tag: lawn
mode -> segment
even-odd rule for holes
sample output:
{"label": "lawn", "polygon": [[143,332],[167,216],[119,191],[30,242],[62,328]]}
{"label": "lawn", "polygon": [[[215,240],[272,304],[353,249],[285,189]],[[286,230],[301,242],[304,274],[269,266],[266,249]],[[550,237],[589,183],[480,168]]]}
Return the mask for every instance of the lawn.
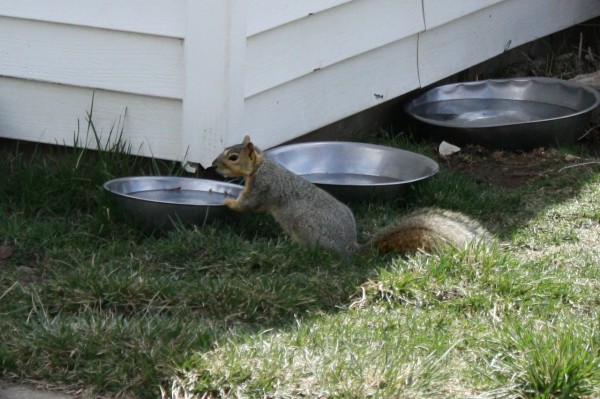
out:
{"label": "lawn", "polygon": [[[430,156],[440,163],[440,172],[394,201],[369,201],[352,205],[362,242],[391,221],[418,207],[433,206],[457,210],[481,221],[497,237],[494,242],[460,251],[450,250],[434,255],[420,253],[409,257],[370,255],[347,260],[321,250],[304,250],[291,243],[267,214],[243,215],[239,220],[150,232],[126,216],[104,193],[101,185],[111,178],[135,175],[182,174],[178,164],[134,157],[128,144],[119,140],[97,152],[83,149],[76,138],[73,147],[43,146],[0,140],[0,378],[87,397],[186,398],[363,398],[600,398],[600,133],[597,126],[574,146],[513,153],[469,147],[448,158],[438,157],[435,143],[412,138],[410,134],[368,133],[356,139],[398,147]],[[526,53],[524,65],[509,64],[502,76],[530,75],[569,78],[598,68],[598,60],[576,56],[579,28],[559,36],[561,48],[542,62]],[[90,120],[87,134],[98,138]]]}
{"label": "lawn", "polygon": [[353,204],[362,240],[395,218],[421,206],[436,206],[460,211],[480,220],[499,239],[495,242],[465,250],[407,257],[369,255],[347,261],[325,251],[300,249],[285,238],[267,214],[245,215],[237,221],[159,232],[146,231],[120,212],[103,193],[102,183],[110,178],[140,174],[178,173],[177,165],[132,157],[124,144],[98,152],[62,147],[41,148],[9,141],[3,141],[0,160],[0,367],[0,378],[91,396],[156,397],[385,397],[423,398],[506,397],[522,398],[595,397],[600,396],[600,171],[597,133],[570,148],[542,149],[526,153],[509,153],[470,148],[446,160],[436,156],[433,143],[382,133],[368,140],[422,152],[436,159],[442,168],[437,176],[417,186],[396,201]]}

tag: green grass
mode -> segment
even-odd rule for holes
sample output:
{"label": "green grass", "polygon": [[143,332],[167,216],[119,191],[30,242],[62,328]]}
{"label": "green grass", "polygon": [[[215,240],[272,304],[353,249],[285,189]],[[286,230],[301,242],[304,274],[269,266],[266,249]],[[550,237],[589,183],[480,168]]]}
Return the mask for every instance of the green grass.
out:
{"label": "green grass", "polygon": [[[118,139],[116,146],[98,152],[62,147],[40,149],[6,141],[0,160],[0,245],[12,248],[13,255],[0,261],[0,376],[4,379],[37,383],[52,388],[89,395],[149,397],[210,397],[461,398],[591,398],[600,396],[600,281],[600,168],[596,164],[565,169],[567,154],[580,155],[583,161],[599,158],[582,147],[548,150],[543,155],[502,155],[507,158],[529,156],[528,163],[538,174],[535,180],[507,187],[476,179],[451,163],[441,162],[440,173],[395,202],[374,202],[353,205],[362,239],[411,209],[423,206],[439,206],[461,211],[479,219],[498,236],[498,243],[435,255],[357,257],[349,261],[319,250],[302,250],[284,238],[268,215],[248,215],[237,221],[155,233],[140,229],[113,206],[102,190],[102,182],[119,176],[178,172],[175,166],[133,157]],[[382,135],[377,141],[434,156],[431,143],[419,143],[401,136]],[[465,155],[463,161],[479,167],[498,154]]]}
{"label": "green grass", "polygon": [[600,373],[600,359],[598,355],[600,344],[597,325],[572,314],[561,313],[555,315],[551,321],[511,320],[493,331],[490,342],[485,349],[488,353],[485,370],[488,376],[497,384],[502,385],[506,392],[519,397],[552,398],[580,398],[597,396]]}

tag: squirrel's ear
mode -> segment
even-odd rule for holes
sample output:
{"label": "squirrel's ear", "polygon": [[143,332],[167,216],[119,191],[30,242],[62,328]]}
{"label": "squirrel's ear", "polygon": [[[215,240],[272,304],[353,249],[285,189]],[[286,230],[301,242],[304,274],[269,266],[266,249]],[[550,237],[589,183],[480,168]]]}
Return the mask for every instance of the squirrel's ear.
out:
{"label": "squirrel's ear", "polygon": [[249,136],[247,135],[246,135],[243,140],[242,144],[247,153],[249,158],[253,160],[255,159],[256,155],[256,149],[254,145],[250,140]]}
{"label": "squirrel's ear", "polygon": [[252,159],[254,156],[255,149],[254,145],[250,140],[249,136],[247,135],[246,135],[243,140],[242,144],[248,153],[249,157]]}
{"label": "squirrel's ear", "polygon": [[252,142],[248,142],[245,144],[245,148],[247,152],[250,159],[254,159],[255,155],[256,155],[255,151],[255,147],[253,143]]}

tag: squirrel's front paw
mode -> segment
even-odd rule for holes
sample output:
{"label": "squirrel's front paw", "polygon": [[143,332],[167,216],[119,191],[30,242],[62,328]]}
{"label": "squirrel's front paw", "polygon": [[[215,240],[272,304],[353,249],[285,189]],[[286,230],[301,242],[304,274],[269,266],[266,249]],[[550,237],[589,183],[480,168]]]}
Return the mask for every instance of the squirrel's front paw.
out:
{"label": "squirrel's front paw", "polygon": [[232,209],[236,209],[237,205],[237,203],[235,199],[231,198],[226,198],[223,203],[226,206]]}

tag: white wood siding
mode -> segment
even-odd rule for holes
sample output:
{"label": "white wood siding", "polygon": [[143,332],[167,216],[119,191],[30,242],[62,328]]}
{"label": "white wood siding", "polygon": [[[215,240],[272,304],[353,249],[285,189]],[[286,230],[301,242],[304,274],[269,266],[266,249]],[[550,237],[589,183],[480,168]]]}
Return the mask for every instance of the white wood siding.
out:
{"label": "white wood siding", "polygon": [[309,16],[285,25],[248,38],[247,45],[246,98],[256,94],[356,56],[413,35],[423,30],[424,26],[421,16],[421,0],[378,0],[375,8],[372,0],[347,2],[339,7]]}
{"label": "white wood siding", "polygon": [[[425,86],[502,53],[507,50],[586,20],[600,14],[600,0],[505,0],[465,16],[452,23],[441,25],[420,34],[419,43],[419,64],[421,85]],[[437,16],[436,21],[443,20],[442,16]],[[472,0],[464,3],[476,3]],[[443,0],[435,0],[437,4]]]}
{"label": "white wood siding", "polygon": [[96,1],[84,0],[54,0],[50,1],[36,0],[2,0],[0,4],[0,15],[17,18],[59,23],[64,24],[91,27],[128,32],[134,32],[166,37],[184,38],[185,26],[185,0],[100,0]]}
{"label": "white wood siding", "polygon": [[456,20],[494,4],[501,2],[505,0],[463,0],[459,1],[437,0],[423,0],[424,16],[427,30],[450,22]]}
{"label": "white wood siding", "polygon": [[265,149],[441,79],[519,45],[577,23],[600,15],[600,0],[301,0],[52,0],[0,1],[0,137],[72,145],[78,122],[82,129],[94,94],[94,123],[106,140],[113,125],[124,122],[124,137],[136,152],[161,158],[202,163],[205,167],[224,146],[238,141],[247,133]]}
{"label": "white wood siding", "polygon": [[248,14],[247,23],[247,35],[251,36],[286,24],[321,12],[348,2],[353,0],[253,0],[247,2],[247,10]]}
{"label": "white wood siding", "polygon": [[0,17],[0,49],[2,49],[2,75],[30,80],[51,82],[79,87],[86,87],[152,96],[182,99],[183,90],[183,47],[180,39],[176,39],[101,29],[28,20]]}
{"label": "white wood siding", "polygon": [[417,38],[412,36],[321,70],[316,71],[300,79],[294,80],[270,90],[248,98],[245,105],[245,132],[260,138],[256,141],[266,148],[277,145],[340,119],[340,115],[348,116],[418,88],[418,75],[416,65]]}
{"label": "white wood siding", "polygon": [[[90,108],[93,93],[89,89],[20,79],[2,78],[0,82],[0,136],[9,138],[53,144],[72,145],[79,126],[80,142],[87,142],[89,147],[95,148],[95,137],[86,137],[87,126],[86,113]],[[119,123],[124,123],[124,137],[129,143],[133,151],[145,156],[152,156],[165,159],[178,159],[181,146],[181,118],[182,112],[181,101],[97,90],[94,98],[93,121],[104,141],[108,139],[110,131],[114,127],[113,140],[118,132]]]}

